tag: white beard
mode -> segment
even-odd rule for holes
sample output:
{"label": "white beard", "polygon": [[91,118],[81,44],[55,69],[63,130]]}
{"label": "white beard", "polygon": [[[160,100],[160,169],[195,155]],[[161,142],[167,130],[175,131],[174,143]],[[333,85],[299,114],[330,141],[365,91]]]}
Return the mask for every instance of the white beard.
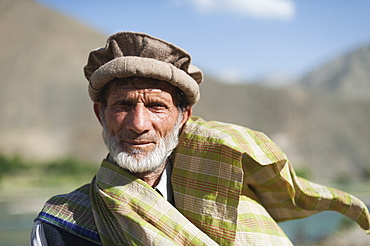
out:
{"label": "white beard", "polygon": [[105,123],[103,119],[103,138],[106,145],[115,162],[121,167],[128,170],[133,173],[140,173],[149,172],[153,171],[166,161],[167,159],[178,144],[179,133],[181,124],[182,114],[180,113],[178,118],[172,131],[162,138],[158,139],[154,148],[154,149],[146,152],[146,151],[138,149],[133,149],[129,151],[125,151],[121,145],[120,146],[121,137],[117,135],[112,135],[107,128]]}

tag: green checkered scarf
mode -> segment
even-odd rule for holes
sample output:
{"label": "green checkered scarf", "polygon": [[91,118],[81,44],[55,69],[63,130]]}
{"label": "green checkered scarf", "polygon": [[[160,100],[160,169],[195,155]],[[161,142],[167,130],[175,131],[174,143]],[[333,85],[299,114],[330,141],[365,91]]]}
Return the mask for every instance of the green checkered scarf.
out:
{"label": "green checkered scarf", "polygon": [[184,216],[180,213],[158,193],[154,191],[152,187],[121,168],[111,163],[104,161],[91,187],[91,202],[96,224],[102,241],[104,245],[120,245],[124,242],[131,245],[217,245],[213,240],[193,224]]}
{"label": "green checkered scarf", "polygon": [[172,156],[173,169],[172,180],[176,209],[144,182],[114,164],[104,161],[98,173],[90,186],[85,186],[72,193],[52,198],[46,204],[38,219],[51,223],[96,242],[101,242],[105,245],[215,245],[244,245],[248,244],[265,245],[290,245],[289,241],[276,222],[305,217],[326,210],[338,211],[357,222],[362,228],[369,231],[370,216],[366,207],[360,200],[344,192],[313,183],[296,176],[284,153],[262,133],[238,126],[219,122],[206,122],[199,118],[191,117],[181,135],[179,144]]}

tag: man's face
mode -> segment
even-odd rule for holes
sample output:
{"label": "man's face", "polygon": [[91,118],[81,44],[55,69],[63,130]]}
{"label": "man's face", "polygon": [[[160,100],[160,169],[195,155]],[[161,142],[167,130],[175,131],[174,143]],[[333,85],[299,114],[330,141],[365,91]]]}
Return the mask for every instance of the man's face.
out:
{"label": "man's face", "polygon": [[[127,167],[125,163],[123,167],[133,172],[141,172],[148,171],[162,164],[164,156],[169,154],[175,146],[172,145],[177,143],[177,138],[179,130],[187,120],[192,111],[188,110],[180,114],[173,101],[173,95],[176,91],[174,87],[164,82],[154,82],[153,80],[141,78],[140,81],[136,81],[132,83],[119,84],[113,84],[106,94],[106,107],[103,113],[99,111],[101,107],[100,103],[95,103],[94,107],[96,114],[100,117],[102,113],[104,117],[100,120],[104,129],[104,139],[111,153],[117,161],[119,153],[123,152],[125,156],[120,158],[126,158],[130,157],[131,162],[136,162],[131,167]],[[139,162],[152,155],[156,156],[161,155],[153,161],[162,163],[152,163],[143,167],[135,168],[141,163]]]}

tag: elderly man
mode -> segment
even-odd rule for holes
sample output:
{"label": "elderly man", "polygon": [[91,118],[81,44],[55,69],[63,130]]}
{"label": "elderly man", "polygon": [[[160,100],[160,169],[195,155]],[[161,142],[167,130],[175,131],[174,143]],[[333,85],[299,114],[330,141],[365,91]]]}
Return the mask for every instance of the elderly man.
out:
{"label": "elderly man", "polygon": [[89,83],[89,94],[94,104],[94,111],[103,128],[103,137],[109,153],[92,182],[70,193],[53,197],[46,204],[36,219],[32,234],[32,245],[292,245],[278,225],[279,221],[305,217],[326,210],[337,211],[356,221],[363,229],[369,230],[370,217],[366,207],[361,201],[346,193],[319,185],[297,177],[285,155],[276,145],[263,134],[240,126],[218,122],[207,122],[192,115],[192,108],[199,98],[199,85],[202,80],[202,72],[191,64],[190,55],[179,47],[143,33],[121,32],[109,37],[106,47],[92,51],[84,70]]}

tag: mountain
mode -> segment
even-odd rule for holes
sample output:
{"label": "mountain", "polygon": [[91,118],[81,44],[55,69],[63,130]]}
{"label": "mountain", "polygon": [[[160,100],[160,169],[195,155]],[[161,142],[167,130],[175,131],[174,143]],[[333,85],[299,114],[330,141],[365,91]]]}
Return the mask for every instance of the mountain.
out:
{"label": "mountain", "polygon": [[362,47],[358,48],[329,62],[315,69],[300,80],[300,84],[305,88],[326,94],[339,96],[348,99],[357,101],[361,100],[370,101],[370,45],[365,45]]}
{"label": "mountain", "polygon": [[[0,0],[0,7],[0,54],[1,60],[0,69],[1,81],[0,102],[1,106],[0,131],[0,152],[11,153],[17,152],[30,158],[45,158],[69,155],[77,155],[85,157],[89,157],[94,149],[105,149],[102,145],[91,147],[91,143],[100,143],[100,128],[92,112],[92,107],[87,95],[87,81],[83,78],[82,68],[86,62],[88,52],[104,44],[106,37],[89,27],[29,0]],[[96,130],[97,134],[90,134]]]}
{"label": "mountain", "polygon": [[225,85],[207,77],[202,87],[201,101],[195,107],[194,113],[203,117],[208,120],[217,120],[235,123],[257,130],[262,131],[274,140],[284,150],[295,167],[320,183],[341,182],[348,182],[356,180],[368,180],[370,168],[368,162],[370,155],[368,148],[370,141],[370,113],[370,102],[346,101],[339,97],[330,97],[324,96],[320,93],[311,92],[294,86],[277,88],[264,87],[256,85]]}
{"label": "mountain", "polygon": [[[0,0],[0,57],[2,57],[0,67],[1,84],[0,97],[0,153],[7,154],[17,153],[26,158],[38,160],[72,156],[98,162],[107,154],[101,139],[101,128],[93,114],[92,105],[87,93],[87,82],[83,76],[82,69],[86,62],[89,51],[105,44],[106,36],[68,17],[44,7],[31,0]],[[326,183],[337,181],[346,182],[369,179],[370,173],[369,161],[370,131],[370,102],[365,95],[369,90],[368,75],[369,47],[363,47],[334,60],[310,73],[299,81],[296,86],[275,87],[256,85],[228,85],[220,83],[217,78],[207,75],[201,86],[201,101],[195,106],[194,113],[208,120],[216,120],[234,123],[264,132],[280,145],[298,171],[319,182]]]}

